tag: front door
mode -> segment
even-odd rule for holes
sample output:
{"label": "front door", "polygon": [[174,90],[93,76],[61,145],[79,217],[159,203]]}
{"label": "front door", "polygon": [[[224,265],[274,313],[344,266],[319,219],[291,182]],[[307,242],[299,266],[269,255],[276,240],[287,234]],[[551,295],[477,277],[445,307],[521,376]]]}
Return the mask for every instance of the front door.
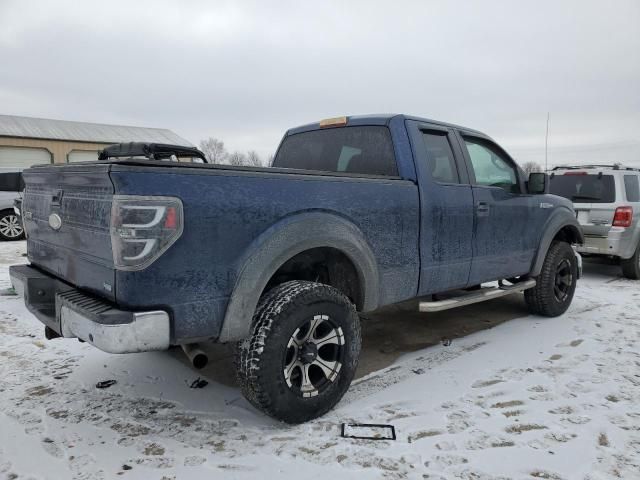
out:
{"label": "front door", "polygon": [[469,169],[471,179],[475,213],[475,220],[473,240],[473,258],[469,281],[473,285],[488,281],[527,274],[530,270],[539,234],[535,230],[537,209],[533,207],[533,197],[524,192],[524,184],[520,176],[519,170],[511,158],[493,142],[485,138],[463,134],[459,138],[463,147]]}

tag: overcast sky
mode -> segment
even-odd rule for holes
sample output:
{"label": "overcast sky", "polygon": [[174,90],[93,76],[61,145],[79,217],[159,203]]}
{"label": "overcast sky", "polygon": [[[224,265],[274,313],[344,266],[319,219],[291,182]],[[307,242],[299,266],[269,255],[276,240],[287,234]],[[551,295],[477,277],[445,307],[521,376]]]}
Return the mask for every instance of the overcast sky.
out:
{"label": "overcast sky", "polygon": [[265,156],[274,151],[286,128],[332,116],[385,112],[405,113],[457,123],[481,130],[495,138],[520,162],[535,160],[543,164],[546,116],[550,111],[549,164],[622,161],[640,166],[640,0],[522,1],[315,1],[311,2],[117,1],[62,1],[0,0],[0,113],[82,121],[169,128],[195,144],[209,135],[223,139],[229,150],[256,150]]}

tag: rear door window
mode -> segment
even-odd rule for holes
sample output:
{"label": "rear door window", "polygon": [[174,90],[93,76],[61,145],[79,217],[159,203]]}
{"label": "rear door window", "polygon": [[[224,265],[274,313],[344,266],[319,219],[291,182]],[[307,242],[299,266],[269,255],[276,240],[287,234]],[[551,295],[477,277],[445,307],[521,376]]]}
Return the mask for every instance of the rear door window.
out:
{"label": "rear door window", "polygon": [[283,141],[277,153],[272,166],[279,168],[290,168],[321,171],[391,176],[397,176],[398,172],[390,133],[387,127],[381,126],[357,126],[315,130],[287,136]]}
{"label": "rear door window", "polygon": [[640,183],[639,179],[637,175],[625,175],[624,179],[627,201],[632,202],[640,202]]}
{"label": "rear door window", "polygon": [[454,155],[445,132],[438,132],[422,131],[429,164],[429,169],[434,180],[443,183],[459,183],[459,178]]}
{"label": "rear door window", "polygon": [[576,203],[614,203],[616,198],[615,191],[615,183],[612,175],[589,174],[566,174],[564,175],[552,175],[550,179],[550,193],[564,197]]}

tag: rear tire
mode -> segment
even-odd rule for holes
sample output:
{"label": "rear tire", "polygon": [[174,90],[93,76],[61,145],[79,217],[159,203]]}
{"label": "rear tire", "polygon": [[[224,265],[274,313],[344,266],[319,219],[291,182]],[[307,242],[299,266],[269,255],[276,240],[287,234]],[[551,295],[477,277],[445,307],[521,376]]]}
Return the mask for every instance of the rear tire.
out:
{"label": "rear tire", "polygon": [[11,240],[20,240],[24,239],[24,229],[20,217],[12,210],[4,210],[0,212],[0,240],[10,241]]}
{"label": "rear tire", "polygon": [[540,275],[536,279],[537,283],[535,287],[525,291],[525,300],[531,313],[551,317],[562,315],[570,306],[576,287],[578,272],[576,256],[571,246],[565,242],[557,241],[552,243],[546,255]]}
{"label": "rear tire", "polygon": [[305,281],[290,281],[274,287],[261,298],[255,313],[251,337],[239,343],[236,359],[238,379],[243,395],[257,408],[268,415],[288,423],[301,423],[322,416],[337,404],[349,387],[356,370],[361,346],[361,338],[359,320],[354,306],[347,297],[338,290],[327,285]]}
{"label": "rear tire", "polygon": [[633,256],[629,259],[622,259],[621,261],[622,271],[625,278],[636,280],[640,279],[640,242]]}

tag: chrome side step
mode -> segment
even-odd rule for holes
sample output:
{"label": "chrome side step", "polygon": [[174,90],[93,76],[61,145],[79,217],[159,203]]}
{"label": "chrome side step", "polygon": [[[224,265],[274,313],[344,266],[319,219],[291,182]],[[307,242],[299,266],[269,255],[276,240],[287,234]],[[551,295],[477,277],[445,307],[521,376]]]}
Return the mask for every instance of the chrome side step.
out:
{"label": "chrome side step", "polygon": [[533,278],[524,281],[516,283],[512,285],[502,285],[498,287],[490,287],[479,291],[475,291],[462,295],[437,301],[424,301],[419,303],[419,312],[436,312],[458,307],[468,305],[485,301],[515,293],[518,293],[536,286],[536,282]]}

